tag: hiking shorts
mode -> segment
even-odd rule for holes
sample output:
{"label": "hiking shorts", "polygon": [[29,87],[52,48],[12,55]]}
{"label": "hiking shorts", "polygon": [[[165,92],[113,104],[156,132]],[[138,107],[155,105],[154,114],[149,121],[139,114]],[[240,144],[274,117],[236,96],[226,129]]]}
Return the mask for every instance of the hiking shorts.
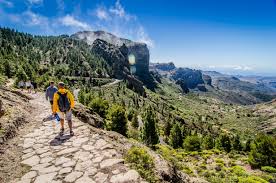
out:
{"label": "hiking shorts", "polygon": [[66,119],[67,121],[71,121],[72,119],[72,111],[71,110],[67,112],[57,112],[57,113],[61,120],[62,119]]}

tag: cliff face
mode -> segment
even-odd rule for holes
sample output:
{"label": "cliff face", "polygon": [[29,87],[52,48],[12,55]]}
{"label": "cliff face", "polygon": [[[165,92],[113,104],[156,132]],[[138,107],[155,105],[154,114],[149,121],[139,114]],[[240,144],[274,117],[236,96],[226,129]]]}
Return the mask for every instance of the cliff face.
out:
{"label": "cliff face", "polygon": [[112,68],[112,76],[119,79],[123,79],[128,81],[128,87],[135,89],[133,90],[135,91],[141,95],[145,96],[145,91],[143,87],[143,83],[131,75],[130,71],[130,67],[128,61],[128,49],[124,43],[122,46],[117,46],[109,43],[103,40],[98,39],[93,42],[91,50],[93,53],[103,58]]}
{"label": "cliff face", "polygon": [[127,76],[126,75],[130,74],[129,70],[129,66],[128,61],[126,55],[127,49],[124,44],[120,47],[115,46],[103,40],[98,39],[93,42],[91,50],[93,53],[103,58],[112,68],[112,76],[119,79],[123,79]]}
{"label": "cliff face", "polygon": [[[88,44],[93,46],[93,43],[98,39],[102,40],[106,42],[115,46],[120,47],[124,45],[127,47],[127,55],[134,55],[135,59],[135,63],[134,65],[136,70],[135,75],[143,79],[144,76],[149,74],[149,56],[150,58],[149,50],[146,44],[142,43],[134,42],[130,40],[126,39],[120,38],[112,34],[102,31],[82,31],[84,32],[79,32],[72,35],[71,37],[77,39],[86,41]],[[128,56],[127,58],[126,56],[127,60],[128,62]]]}

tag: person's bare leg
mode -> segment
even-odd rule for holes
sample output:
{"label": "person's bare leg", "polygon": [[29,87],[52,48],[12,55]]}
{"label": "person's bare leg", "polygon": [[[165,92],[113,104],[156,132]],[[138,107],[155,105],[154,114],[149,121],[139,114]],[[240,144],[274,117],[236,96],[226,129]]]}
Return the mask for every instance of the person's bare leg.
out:
{"label": "person's bare leg", "polygon": [[68,124],[70,131],[72,131],[72,120],[70,120],[69,119]]}
{"label": "person's bare leg", "polygon": [[60,120],[61,127],[60,132],[61,137],[64,133],[64,119],[60,119]]}

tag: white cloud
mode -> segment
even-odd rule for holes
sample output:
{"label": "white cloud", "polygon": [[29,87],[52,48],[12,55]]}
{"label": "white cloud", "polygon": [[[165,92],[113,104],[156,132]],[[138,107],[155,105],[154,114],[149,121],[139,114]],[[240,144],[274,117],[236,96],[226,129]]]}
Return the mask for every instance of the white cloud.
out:
{"label": "white cloud", "polygon": [[59,19],[59,22],[63,25],[68,27],[72,27],[79,28],[83,30],[90,30],[92,29],[90,25],[84,22],[82,22],[76,19],[72,16],[71,15],[67,15]]}
{"label": "white cloud", "polygon": [[135,18],[135,16],[133,16],[127,13],[126,12],[122,5],[121,6],[120,0],[117,0],[115,4],[115,6],[114,6],[110,8],[109,7],[109,12],[114,15],[124,19],[128,21],[129,20]]}
{"label": "white cloud", "polygon": [[14,5],[11,1],[5,0],[0,0],[0,4],[4,4],[6,7],[10,8],[14,7]]}
{"label": "white cloud", "polygon": [[250,71],[254,70],[254,68],[249,66],[243,65],[220,65],[214,66],[216,65],[212,65],[207,67],[210,69],[228,69],[240,71]]}
{"label": "white cloud", "polygon": [[104,7],[98,7],[96,10],[95,15],[96,13],[97,18],[99,18],[101,20],[108,20],[110,18],[108,13]]}
{"label": "white cloud", "polygon": [[35,13],[29,10],[29,11],[24,12],[23,14],[24,18],[23,20],[25,20],[25,24],[31,26],[47,26],[47,27],[49,26],[49,22],[48,18],[41,15]]}
{"label": "white cloud", "polygon": [[102,29],[106,31],[110,32],[118,36],[130,39],[136,41],[146,43],[149,47],[153,47],[154,43],[145,30],[145,28],[139,22],[137,17],[127,12],[120,2],[120,0],[116,0],[116,4],[110,7],[100,6],[92,13],[98,18],[98,20],[95,24],[97,29]]}
{"label": "white cloud", "polygon": [[30,4],[39,5],[43,3],[43,0],[28,0],[28,1]]}

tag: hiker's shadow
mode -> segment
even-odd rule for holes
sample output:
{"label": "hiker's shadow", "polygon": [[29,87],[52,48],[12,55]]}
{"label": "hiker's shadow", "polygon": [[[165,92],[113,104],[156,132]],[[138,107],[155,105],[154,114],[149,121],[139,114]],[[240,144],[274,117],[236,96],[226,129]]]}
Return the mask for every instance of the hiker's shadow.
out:
{"label": "hiker's shadow", "polygon": [[53,115],[50,115],[48,116],[44,118],[43,117],[43,122],[51,121],[55,119]]}
{"label": "hiker's shadow", "polygon": [[70,135],[64,135],[62,136],[58,135],[51,141],[50,142],[50,146],[58,146],[64,143],[69,140],[72,136]]}

